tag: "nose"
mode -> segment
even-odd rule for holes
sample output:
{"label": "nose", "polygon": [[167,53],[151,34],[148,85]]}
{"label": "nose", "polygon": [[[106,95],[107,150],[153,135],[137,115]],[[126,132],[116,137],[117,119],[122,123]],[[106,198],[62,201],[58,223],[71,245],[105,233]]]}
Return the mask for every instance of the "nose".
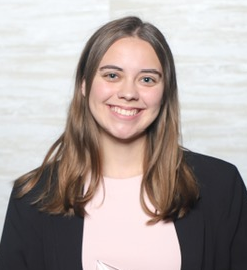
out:
{"label": "nose", "polygon": [[138,100],[139,98],[139,94],[136,84],[135,86],[135,82],[129,81],[127,81],[123,83],[117,93],[118,98],[120,99],[124,99],[128,101],[134,100]]}

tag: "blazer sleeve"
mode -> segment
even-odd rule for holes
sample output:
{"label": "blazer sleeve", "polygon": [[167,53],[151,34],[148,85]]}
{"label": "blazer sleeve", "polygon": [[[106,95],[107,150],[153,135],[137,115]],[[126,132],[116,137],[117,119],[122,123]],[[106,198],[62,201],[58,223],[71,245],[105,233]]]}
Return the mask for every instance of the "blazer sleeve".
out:
{"label": "blazer sleeve", "polygon": [[[203,256],[203,261],[204,269],[216,269],[243,270],[247,270],[247,193],[245,185],[237,168],[233,165],[227,162],[211,157],[189,152],[190,153],[186,153],[187,161],[193,170],[200,188],[200,199],[197,205],[197,210],[202,214],[204,223],[204,237]],[[186,249],[190,249],[190,241],[185,231],[186,239]]]}
{"label": "blazer sleeve", "polygon": [[30,205],[26,198],[16,199],[12,190],[6,215],[0,246],[0,270],[24,270],[33,269],[38,270],[45,269],[43,260],[42,251],[42,241],[41,237],[42,233],[41,229],[42,227],[42,221],[39,216],[39,213],[35,207]]}
{"label": "blazer sleeve", "polygon": [[39,210],[37,204],[33,204],[46,182],[47,174],[45,171],[38,183],[33,189],[24,196],[20,198],[16,198],[16,190],[13,189],[7,210],[0,246],[0,270],[65,270],[69,269],[78,270],[82,270],[81,258],[82,250],[83,218],[78,216],[66,217],[63,215],[53,215]]}
{"label": "blazer sleeve", "polygon": [[[214,251],[213,258],[215,258],[215,269],[243,270],[247,270],[247,197],[246,188],[242,179],[237,169],[232,167],[228,170],[229,176],[228,181],[224,181],[220,189],[215,184],[215,189],[218,190],[218,196],[216,191],[209,199],[213,200],[214,204],[211,205],[211,210],[215,217],[207,222],[214,222],[213,229],[214,233],[213,241],[214,245],[212,246]],[[216,201],[216,196],[218,197]]]}
{"label": "blazer sleeve", "polygon": [[229,217],[233,220],[237,221],[235,224],[235,229],[232,242],[231,249],[231,269],[236,270],[234,269],[243,270],[247,269],[247,195],[246,188],[237,170],[235,181],[235,185],[233,189],[232,203],[230,208]]}

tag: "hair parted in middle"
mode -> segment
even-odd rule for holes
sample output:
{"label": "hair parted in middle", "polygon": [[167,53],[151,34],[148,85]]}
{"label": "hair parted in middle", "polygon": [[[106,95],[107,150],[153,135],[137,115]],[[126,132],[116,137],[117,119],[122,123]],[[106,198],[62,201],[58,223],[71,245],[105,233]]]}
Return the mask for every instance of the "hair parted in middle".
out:
{"label": "hair parted in middle", "polygon": [[[184,150],[180,145],[180,129],[178,93],[174,60],[170,49],[163,35],[154,25],[144,22],[137,17],[130,16],[114,20],[104,25],[93,34],[86,44],[78,63],[76,74],[74,95],[69,110],[65,131],[51,148],[44,160],[42,166],[33,172],[19,179],[19,185],[26,183],[22,189],[21,195],[25,194],[37,183],[40,176],[48,165],[52,168],[47,186],[36,202],[42,202],[42,210],[52,213],[68,213],[75,212],[85,216],[85,206],[93,197],[102,177],[102,161],[98,126],[90,111],[89,104],[90,89],[101,59],[114,42],[125,37],[131,37],[138,38],[147,42],[152,46],[162,66],[164,82],[164,91],[160,111],[155,121],[148,127],[145,153],[143,163],[143,177],[141,189],[141,203],[144,210],[151,218],[151,223],[161,220],[178,218],[184,216],[195,203],[198,197],[198,188],[192,172],[183,157]],[[145,191],[149,199],[156,210],[155,213],[148,208],[143,196]],[[58,163],[58,172],[56,184],[52,183],[52,172]],[[89,172],[91,179],[87,192],[83,194],[84,185]],[[82,86],[85,82],[85,95],[82,94]],[[27,184],[27,179],[32,182]]]}

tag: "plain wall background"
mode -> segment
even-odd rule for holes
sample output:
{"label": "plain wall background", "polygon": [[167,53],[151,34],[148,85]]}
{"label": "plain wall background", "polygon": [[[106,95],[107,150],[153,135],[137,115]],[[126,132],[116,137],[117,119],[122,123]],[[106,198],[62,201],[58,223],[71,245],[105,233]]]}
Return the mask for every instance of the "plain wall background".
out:
{"label": "plain wall background", "polygon": [[2,228],[13,180],[22,174],[38,166],[41,162],[47,150],[63,130],[68,106],[73,90],[75,68],[82,49],[89,36],[102,24],[112,19],[127,15],[136,15],[155,24],[165,35],[174,55],[177,71],[180,96],[184,145],[192,150],[224,159],[236,165],[247,183],[247,49],[247,2],[243,0],[154,0],[75,0],[69,1],[57,0],[0,0],[0,143],[0,235]]}

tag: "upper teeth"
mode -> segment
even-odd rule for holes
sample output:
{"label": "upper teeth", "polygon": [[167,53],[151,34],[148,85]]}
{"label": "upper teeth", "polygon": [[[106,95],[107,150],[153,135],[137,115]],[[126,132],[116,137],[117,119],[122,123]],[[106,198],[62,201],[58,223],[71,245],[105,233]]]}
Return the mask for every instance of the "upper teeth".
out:
{"label": "upper teeth", "polygon": [[136,109],[129,110],[120,108],[118,107],[111,107],[111,110],[119,114],[127,116],[132,116],[137,114],[138,112],[138,110]]}

